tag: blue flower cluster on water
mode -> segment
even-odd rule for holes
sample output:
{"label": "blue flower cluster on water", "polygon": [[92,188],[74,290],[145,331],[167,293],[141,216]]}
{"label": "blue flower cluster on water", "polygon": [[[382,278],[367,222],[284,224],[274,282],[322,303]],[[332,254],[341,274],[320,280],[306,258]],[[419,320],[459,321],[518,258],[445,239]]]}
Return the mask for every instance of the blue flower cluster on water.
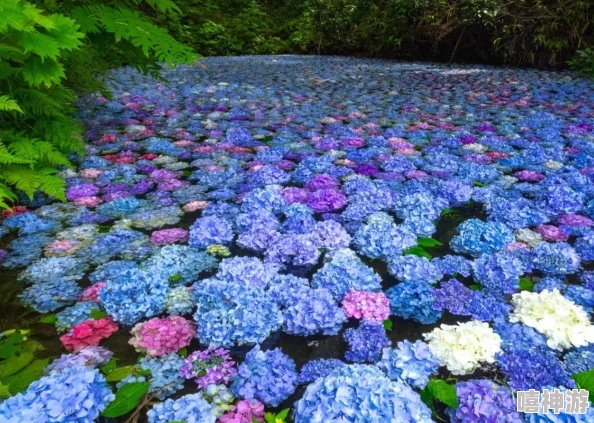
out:
{"label": "blue flower cluster on water", "polygon": [[328,290],[337,301],[342,300],[346,294],[352,290],[369,291],[376,292],[381,289],[381,279],[372,269],[364,264],[354,251],[347,249],[341,249],[336,251],[332,254],[330,259],[319,271],[315,273],[312,279],[312,287],[317,288],[324,288]]}
{"label": "blue flower cluster on water", "polygon": [[255,399],[266,405],[276,407],[296,390],[298,375],[294,361],[278,348],[273,350],[263,351],[257,345],[247,354],[243,363],[238,367],[238,371],[232,380],[231,391],[235,396],[245,399]]}
{"label": "blue flower cluster on water", "polygon": [[317,334],[330,335],[336,335],[347,320],[345,313],[336,303],[333,297],[329,291],[324,288],[301,290],[295,295],[291,299],[282,312],[283,316],[283,329],[286,333],[305,336]]}
{"label": "blue flower cluster on water", "polygon": [[336,359],[328,358],[330,359],[318,359],[309,361],[303,365],[299,373],[298,382],[301,383],[307,384],[312,382],[319,378],[328,376],[334,369],[347,365],[343,361]]}
{"label": "blue flower cluster on water", "polygon": [[72,280],[78,280],[83,278],[88,266],[84,261],[73,257],[51,257],[41,259],[32,264],[24,271],[19,275],[19,279],[23,279],[29,282],[38,283],[59,279]]}
{"label": "blue flower cluster on water", "polygon": [[420,396],[409,387],[401,383],[391,381],[375,366],[354,364],[340,367],[334,370],[327,376],[318,379],[308,386],[302,398],[296,403],[294,415],[295,423],[321,423],[344,420],[346,415],[350,423],[385,422],[391,421],[398,422],[432,423],[431,412],[427,406],[421,401]]}
{"label": "blue flower cluster on water", "polygon": [[169,288],[168,281],[160,275],[151,273],[137,268],[131,268],[106,280],[106,284],[100,289],[99,300],[105,311],[117,321],[125,325],[130,326],[144,319],[158,315],[164,310]]}
{"label": "blue flower cluster on water", "polygon": [[594,346],[590,345],[588,346],[574,349],[570,351],[564,356],[562,364],[565,370],[568,375],[574,375],[577,373],[585,372],[594,369]]}
{"label": "blue flower cluster on water", "polygon": [[434,294],[435,289],[431,284],[424,282],[407,281],[399,284],[387,290],[385,293],[390,301],[390,307],[392,314],[407,319],[412,319],[423,324],[431,324],[436,322],[442,317],[442,311],[434,308],[435,299]]}
{"label": "blue flower cluster on water", "polygon": [[99,307],[96,303],[90,302],[78,302],[71,306],[68,307],[56,314],[56,321],[55,325],[57,330],[60,332],[64,332],[68,330],[72,327],[82,322],[91,318],[92,316],[91,310],[96,309]]}
{"label": "blue flower cluster on water", "polygon": [[374,363],[380,360],[383,348],[390,346],[390,341],[387,336],[382,323],[379,323],[363,320],[357,328],[349,328],[342,334],[348,346],[344,357],[348,361],[358,363]]}
{"label": "blue flower cluster on water", "polygon": [[477,219],[468,219],[458,227],[456,236],[451,239],[450,244],[451,248],[456,252],[478,256],[482,254],[492,254],[503,249],[509,244],[514,243],[514,235],[511,229],[503,223],[497,222],[483,222]]}
{"label": "blue flower cluster on water", "polygon": [[282,321],[282,316],[278,307],[269,294],[260,289],[215,280],[199,281],[193,285],[194,300],[197,306],[194,318],[199,328],[198,335],[200,342],[205,345],[230,347],[235,345],[261,343],[273,332],[280,328]]}
{"label": "blue flower cluster on water", "polygon": [[40,233],[57,232],[60,228],[59,223],[53,220],[43,219],[30,212],[26,212],[18,215],[7,218],[2,225],[10,230],[18,230],[20,235],[30,235]]}
{"label": "blue flower cluster on water", "polygon": [[360,253],[370,258],[376,259],[381,258],[394,257],[400,255],[402,251],[415,245],[417,236],[405,226],[395,224],[389,215],[382,213],[369,215],[368,223],[364,225],[358,230],[354,236],[354,243]]}
{"label": "blue flower cluster on water", "polygon": [[468,277],[471,273],[471,262],[467,259],[461,256],[453,255],[447,255],[442,257],[436,257],[431,260],[433,264],[437,266],[444,275],[454,276],[458,274],[464,277]]}
{"label": "blue flower cluster on water", "polygon": [[472,264],[473,275],[477,282],[481,284],[486,289],[496,294],[510,294],[516,292],[519,286],[519,278],[526,270],[521,260],[512,254],[504,251],[493,254],[484,254],[477,258]]}
{"label": "blue flower cluster on water", "polygon": [[395,257],[388,260],[388,269],[398,280],[407,282],[416,281],[421,281],[433,284],[442,279],[443,275],[438,267],[426,258],[413,255],[404,255],[406,256]]}
{"label": "blue flower cluster on water", "polygon": [[267,288],[276,274],[278,269],[274,264],[264,263],[259,259],[255,257],[232,257],[221,261],[216,277],[223,281],[244,286],[249,286],[257,288]]}
{"label": "blue flower cluster on water", "polygon": [[185,421],[195,423],[215,423],[216,417],[212,411],[211,406],[203,397],[201,393],[196,393],[183,396],[176,400],[168,399],[165,402],[154,405],[147,413],[148,423],[167,423],[175,421]]}
{"label": "blue flower cluster on water", "polygon": [[160,249],[152,256],[144,262],[143,266],[148,272],[160,275],[164,278],[169,279],[173,277],[177,283],[188,284],[198,279],[200,274],[216,268],[217,264],[217,260],[207,253],[187,246],[174,244],[165,246]]}
{"label": "blue flower cluster on water", "polygon": [[20,296],[21,301],[25,304],[30,306],[36,311],[42,313],[46,313],[54,311],[66,305],[74,303],[82,292],[82,288],[74,281],[69,279],[58,278],[56,279],[51,279],[45,282],[38,282],[25,289]]}
{"label": "blue flower cluster on water", "polygon": [[189,245],[196,248],[204,248],[214,244],[228,244],[232,241],[234,236],[231,224],[227,220],[214,216],[205,216],[196,220],[190,228]]}
{"label": "blue flower cluster on water", "polygon": [[567,243],[555,243],[541,242],[534,248],[533,253],[532,265],[536,269],[548,275],[562,275],[575,273],[580,269],[581,265],[580,255]]}
{"label": "blue flower cluster on water", "polygon": [[6,422],[31,423],[57,423],[61,422],[82,423],[92,423],[115,397],[106,381],[104,376],[97,370],[85,366],[69,368],[61,372],[54,372],[34,382],[23,392],[9,398],[0,404],[0,418]]}
{"label": "blue flower cluster on water", "polygon": [[414,388],[424,389],[429,382],[429,377],[437,372],[440,365],[439,361],[431,352],[427,344],[419,340],[412,342],[407,340],[397,343],[397,348],[384,348],[381,359],[377,364],[380,369],[392,380],[402,382]]}

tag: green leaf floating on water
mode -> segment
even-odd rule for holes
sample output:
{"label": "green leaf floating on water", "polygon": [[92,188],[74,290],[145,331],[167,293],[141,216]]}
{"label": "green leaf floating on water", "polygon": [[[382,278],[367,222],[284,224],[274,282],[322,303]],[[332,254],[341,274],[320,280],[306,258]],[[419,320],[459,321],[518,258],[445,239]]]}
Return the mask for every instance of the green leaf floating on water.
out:
{"label": "green leaf floating on water", "polygon": [[102,318],[106,316],[106,314],[105,312],[98,309],[91,309],[90,313],[92,318],[96,320],[102,319]]}
{"label": "green leaf floating on water", "polygon": [[468,287],[472,290],[478,291],[483,289],[483,286],[479,284],[473,284]]}
{"label": "green leaf floating on water", "polygon": [[31,383],[40,378],[43,374],[45,369],[49,363],[49,359],[37,359],[28,364],[25,368],[3,379],[1,383],[8,386],[11,394],[12,395],[25,391]]}
{"label": "green leaf floating on water", "polygon": [[535,284],[530,280],[526,278],[522,277],[520,277],[519,282],[519,286],[521,291],[528,291],[532,292],[534,288]]}
{"label": "green leaf floating on water", "polygon": [[424,391],[426,391],[425,398],[429,394],[435,399],[454,409],[458,408],[458,402],[455,387],[449,384],[445,381],[441,379],[431,379]]}
{"label": "green leaf floating on water", "polygon": [[117,367],[118,358],[112,358],[108,363],[100,367],[100,369],[103,374],[107,374],[113,370]]}
{"label": "green leaf floating on water", "polygon": [[574,374],[572,377],[576,382],[576,383],[580,389],[585,389],[589,391],[589,398],[590,402],[594,402],[594,370],[590,370],[588,371],[582,372]]}
{"label": "green leaf floating on water", "polygon": [[149,382],[134,382],[123,385],[116,393],[115,398],[102,413],[103,416],[113,418],[123,416],[137,407],[142,397],[148,392],[149,386]]}
{"label": "green leaf floating on water", "polygon": [[438,247],[443,245],[441,242],[435,239],[431,238],[422,237],[417,239],[417,242],[419,246],[424,247]]}
{"label": "green leaf floating on water", "polygon": [[34,360],[34,354],[29,351],[22,351],[22,352],[14,354],[0,364],[0,379],[4,379],[4,378],[13,374],[19,371],[25,367]]}
{"label": "green leaf floating on water", "polygon": [[55,324],[57,320],[57,318],[55,314],[49,314],[45,316],[39,319],[41,320],[38,320],[42,323],[49,324]]}
{"label": "green leaf floating on water", "polygon": [[402,252],[406,255],[415,255],[420,257],[424,257],[428,259],[432,259],[432,255],[423,248],[422,247],[417,245],[407,249]]}
{"label": "green leaf floating on water", "polygon": [[388,318],[383,323],[384,329],[388,331],[391,331],[393,326],[393,322]]}
{"label": "green leaf floating on water", "polygon": [[107,381],[110,382],[120,381],[132,374],[134,370],[134,366],[132,365],[127,365],[129,366],[125,366],[117,368],[116,368],[107,373],[106,378]]}

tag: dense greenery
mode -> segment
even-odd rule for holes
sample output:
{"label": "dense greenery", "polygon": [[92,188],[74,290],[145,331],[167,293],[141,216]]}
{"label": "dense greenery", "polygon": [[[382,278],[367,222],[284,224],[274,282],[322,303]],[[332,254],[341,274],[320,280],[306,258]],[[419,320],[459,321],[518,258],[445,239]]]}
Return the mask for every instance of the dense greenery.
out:
{"label": "dense greenery", "polygon": [[146,72],[157,72],[162,62],[172,65],[191,62],[196,58],[194,51],[207,55],[302,53],[346,54],[428,60],[456,60],[547,67],[569,66],[585,74],[594,74],[594,52],[588,46],[594,46],[594,5],[588,0],[184,0],[1,0],[0,5],[0,198],[0,207],[6,207],[16,199],[15,192],[20,191],[31,197],[37,190],[63,200],[64,183],[57,174],[56,166],[69,166],[68,154],[83,152],[80,129],[70,115],[76,94],[105,90],[99,77],[104,70],[125,65],[132,65]]}
{"label": "dense greenery", "polygon": [[39,3],[22,0],[1,0],[0,5],[0,142],[0,207],[7,207],[18,198],[16,193],[23,193],[31,198],[37,190],[59,199],[64,199],[64,181],[58,176],[56,166],[70,166],[68,154],[84,152],[78,124],[71,116],[72,108],[77,93],[104,90],[99,71],[122,65],[133,65],[146,71],[156,71],[158,62],[165,62],[171,65],[194,61],[195,55],[191,49],[178,42],[163,29],[151,22],[156,15],[175,16],[181,12],[171,0],[89,1],[44,1]]}

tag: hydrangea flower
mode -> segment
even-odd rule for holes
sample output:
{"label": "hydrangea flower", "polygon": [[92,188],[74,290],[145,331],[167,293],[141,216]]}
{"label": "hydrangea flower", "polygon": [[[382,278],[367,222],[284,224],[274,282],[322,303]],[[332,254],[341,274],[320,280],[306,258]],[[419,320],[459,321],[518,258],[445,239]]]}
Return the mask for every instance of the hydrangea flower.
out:
{"label": "hydrangea flower", "polygon": [[390,301],[390,307],[392,314],[424,324],[431,324],[436,322],[442,317],[442,311],[435,307],[434,287],[428,283],[422,282],[407,281],[399,284],[387,290],[386,295]]}
{"label": "hydrangea flower", "polygon": [[146,354],[147,357],[155,357],[176,352],[189,345],[190,341],[195,337],[196,333],[195,325],[191,322],[179,316],[167,316],[167,317],[151,319],[136,325],[132,328],[131,333],[134,337],[129,340],[129,344],[133,345],[137,351]]}
{"label": "hydrangea flower", "polygon": [[442,325],[431,332],[423,335],[429,346],[430,350],[442,365],[446,366],[454,375],[464,375],[473,373],[483,363],[495,363],[495,355],[500,351],[501,339],[490,327],[487,323],[474,321],[463,323],[455,325]]}
{"label": "hydrangea flower", "polygon": [[168,245],[158,250],[158,252],[145,261],[143,266],[148,272],[161,275],[161,277],[175,283],[183,283],[188,284],[198,279],[199,275],[217,267],[217,260],[205,252],[183,245]]}
{"label": "hydrangea flower", "polygon": [[592,345],[575,349],[568,352],[565,356],[562,364],[565,370],[568,375],[573,375],[577,373],[588,371],[594,369],[594,349]]}
{"label": "hydrangea flower", "polygon": [[299,383],[308,383],[312,382],[321,377],[326,377],[335,369],[346,365],[343,361],[336,359],[318,359],[312,360],[304,364],[300,371],[298,379]]}
{"label": "hydrangea flower", "polygon": [[472,264],[473,277],[486,289],[496,294],[513,293],[517,291],[519,287],[519,278],[526,270],[523,262],[514,255],[508,252],[501,252],[492,254],[484,254],[477,258]]}
{"label": "hydrangea flower", "polygon": [[456,236],[451,239],[450,244],[451,248],[456,252],[478,256],[482,254],[491,254],[503,249],[509,244],[513,243],[515,238],[512,230],[503,223],[495,222],[483,222],[477,219],[469,219],[464,222],[458,227]]}
{"label": "hydrangea flower", "polygon": [[189,245],[196,248],[205,248],[213,244],[220,244],[225,245],[230,243],[234,237],[231,224],[227,220],[214,216],[205,216],[196,220],[190,228]]}
{"label": "hydrangea flower", "polygon": [[342,307],[348,318],[362,319],[377,322],[383,322],[390,316],[390,304],[389,300],[384,293],[378,293],[353,290],[348,293],[342,300]]}
{"label": "hydrangea flower", "polygon": [[429,283],[437,283],[443,276],[439,268],[430,262],[427,258],[414,255],[406,255],[404,256],[390,258],[388,262],[388,270],[398,279],[405,282],[416,281],[421,281]]}
{"label": "hydrangea flower", "polygon": [[71,368],[83,367],[87,366],[92,368],[107,364],[113,355],[109,350],[99,346],[87,346],[68,354],[64,354],[60,357],[56,359],[45,369],[45,373],[48,374],[55,372],[63,372]]}
{"label": "hydrangea flower", "polygon": [[368,223],[362,226],[356,233],[354,237],[354,242],[359,251],[364,255],[371,258],[379,258],[394,257],[399,255],[406,249],[416,245],[416,235],[407,228],[401,225],[396,225],[387,214],[388,219],[382,218],[380,213],[372,214],[368,219]]}
{"label": "hydrangea flower", "polygon": [[283,329],[286,333],[305,336],[309,336],[319,333],[326,335],[334,335],[339,332],[343,324],[347,320],[344,311],[338,307],[329,291],[322,288],[299,291],[291,300],[282,311],[283,319]]}
{"label": "hydrangea flower", "polygon": [[204,399],[201,393],[195,393],[186,395],[176,400],[168,399],[165,402],[156,404],[148,411],[147,415],[149,423],[168,423],[174,421],[186,421],[196,423],[215,423],[216,417],[211,408],[210,404]]}
{"label": "hydrangea flower", "polygon": [[337,368],[327,376],[319,378],[309,385],[302,397],[295,405],[295,423],[313,423],[338,422],[347,418],[350,423],[364,423],[374,421],[395,421],[423,423],[428,423],[432,422],[430,410],[421,400],[419,395],[407,386],[401,383],[391,381],[375,366],[354,364]]}
{"label": "hydrangea flower", "polygon": [[172,315],[177,315],[177,316],[191,313],[194,306],[193,295],[190,289],[184,286],[180,286],[178,287],[172,288],[169,292],[166,302],[166,308],[168,313]]}
{"label": "hydrangea flower", "polygon": [[63,332],[84,321],[91,318],[91,311],[98,308],[98,306],[91,302],[78,302],[56,314],[56,322],[55,324],[56,328],[59,332]]}
{"label": "hydrangea flower", "polygon": [[43,282],[34,283],[33,285],[25,289],[20,296],[21,301],[25,304],[30,306],[38,312],[43,313],[51,312],[63,306],[71,304],[76,301],[82,290],[82,289],[75,281],[60,278]]}
{"label": "hydrangea flower", "polygon": [[539,293],[524,291],[514,294],[511,301],[515,308],[509,317],[510,322],[520,322],[537,330],[548,338],[547,343],[549,347],[560,351],[573,347],[580,347],[594,342],[594,328],[587,313],[579,306],[563,297],[558,290],[549,291],[545,290]]}
{"label": "hydrangea flower", "polygon": [[486,379],[480,380],[475,379],[463,382],[458,382],[455,387],[458,400],[458,409],[448,409],[452,423],[489,423],[493,422],[518,423],[524,423],[521,414],[516,411],[516,404],[513,396],[510,390]]}
{"label": "hydrangea flower", "polygon": [[184,360],[184,364],[179,374],[187,379],[193,379],[200,388],[204,389],[208,386],[213,384],[217,385],[221,384],[226,385],[237,372],[235,364],[228,351],[223,348],[211,348],[201,351],[194,351]]}
{"label": "hydrangea flower", "polygon": [[254,420],[259,421],[263,421],[264,417],[264,406],[261,402],[254,400],[241,400],[228,412],[221,416],[218,421],[220,423],[254,423]]}
{"label": "hydrangea flower", "polygon": [[119,329],[118,325],[109,317],[105,317],[97,320],[92,319],[86,320],[76,325],[68,332],[60,337],[60,340],[67,351],[75,351],[88,346],[97,346],[101,340],[110,336]]}
{"label": "hydrangea flower", "polygon": [[295,391],[298,376],[293,360],[278,349],[262,351],[258,345],[246,355],[245,361],[238,367],[238,372],[233,378],[231,390],[236,396],[246,399],[255,399],[267,405],[275,407],[290,396]]}
{"label": "hydrangea flower", "polygon": [[347,351],[345,357],[347,361],[361,363],[368,362],[373,363],[379,361],[383,348],[389,346],[390,342],[387,336],[384,328],[382,324],[368,321],[362,321],[357,328],[349,328],[343,333],[343,337],[348,345]]}
{"label": "hydrangea flower", "polygon": [[97,370],[87,367],[73,367],[60,372],[54,372],[34,382],[23,392],[9,398],[0,405],[0,416],[8,422],[39,422],[56,423],[60,422],[91,423],[95,421],[106,407],[115,397],[106,381],[104,376]]}
{"label": "hydrangea flower", "polygon": [[402,382],[412,387],[423,389],[429,382],[429,377],[437,372],[440,364],[436,357],[430,351],[428,345],[420,340],[413,342],[406,340],[398,343],[396,349],[386,348],[383,349],[381,360],[377,364],[380,369],[392,380]]}
{"label": "hydrangea flower", "polygon": [[577,272],[580,268],[580,258],[578,254],[568,243],[554,243],[542,242],[534,248],[533,253],[532,265],[535,269],[539,270],[548,275],[558,275],[571,274]]}
{"label": "hydrangea flower", "polygon": [[266,288],[276,274],[278,268],[272,264],[264,263],[259,259],[254,257],[232,257],[221,261],[216,277],[221,280],[226,282],[259,288]]}
{"label": "hydrangea flower", "polygon": [[342,249],[334,252],[329,260],[319,271],[315,273],[312,279],[312,287],[317,288],[324,288],[328,290],[337,301],[341,301],[350,290],[371,291],[379,291],[381,279],[374,271],[363,263],[351,249]]}

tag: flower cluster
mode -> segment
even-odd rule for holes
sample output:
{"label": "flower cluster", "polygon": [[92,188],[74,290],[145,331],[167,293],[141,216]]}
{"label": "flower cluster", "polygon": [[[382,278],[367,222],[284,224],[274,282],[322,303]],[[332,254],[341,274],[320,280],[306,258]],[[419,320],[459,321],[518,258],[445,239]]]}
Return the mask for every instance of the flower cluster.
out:
{"label": "flower cluster", "polygon": [[211,348],[201,351],[194,351],[184,360],[184,364],[179,374],[187,379],[193,379],[199,387],[203,389],[212,384],[216,385],[221,384],[226,385],[237,372],[235,364],[228,351],[222,348]]}
{"label": "flower cluster", "polygon": [[431,352],[427,344],[419,340],[412,342],[406,340],[398,343],[396,349],[385,348],[382,353],[382,358],[377,364],[391,380],[402,382],[412,387],[423,389],[429,382],[429,377],[437,372],[440,364],[436,357]]}
{"label": "flower cluster", "polygon": [[68,332],[60,337],[60,340],[67,351],[75,351],[88,346],[97,346],[101,340],[109,337],[119,329],[118,325],[109,317],[105,317],[97,320],[90,319],[82,322],[76,325]]}
{"label": "flower cluster", "polygon": [[196,423],[215,423],[216,419],[215,415],[211,410],[211,406],[203,397],[201,393],[195,393],[186,395],[176,400],[168,399],[165,402],[156,404],[152,409],[148,411],[147,415],[149,423],[168,423],[174,421],[186,421]]}
{"label": "flower cluster", "polygon": [[342,307],[348,318],[362,319],[377,322],[383,322],[390,316],[390,302],[384,293],[378,293],[353,290],[346,295],[342,301]]}
{"label": "flower cluster", "polygon": [[348,345],[347,351],[345,354],[345,359],[351,362],[362,363],[367,362],[374,363],[379,361],[383,349],[391,344],[387,336],[384,328],[382,324],[368,321],[362,321],[357,328],[350,328],[345,331],[343,336]]}
{"label": "flower cluster", "polygon": [[228,412],[221,416],[218,421],[220,423],[254,423],[254,420],[258,422],[262,422],[264,418],[264,405],[260,402],[256,400],[241,400]]}
{"label": "flower cluster", "polygon": [[179,316],[169,316],[162,318],[154,318],[138,324],[133,327],[131,331],[133,337],[129,342],[138,351],[145,354],[149,357],[156,357],[175,352],[189,345],[190,341],[196,336],[196,331],[194,323]]}

